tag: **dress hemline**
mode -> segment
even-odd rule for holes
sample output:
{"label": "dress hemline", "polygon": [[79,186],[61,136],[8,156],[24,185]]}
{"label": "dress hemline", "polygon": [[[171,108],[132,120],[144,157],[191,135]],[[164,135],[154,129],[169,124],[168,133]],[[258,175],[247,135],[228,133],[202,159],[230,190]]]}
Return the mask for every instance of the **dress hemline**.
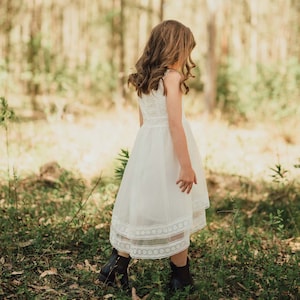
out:
{"label": "dress hemline", "polygon": [[[174,248],[174,251],[170,245],[163,247],[166,249],[171,248],[169,251],[163,253],[159,250],[154,247],[152,248],[148,246],[145,248],[134,246],[125,247],[121,247],[122,242],[117,243],[119,242],[113,240],[111,235],[110,238],[110,242],[113,248],[114,248],[121,252],[128,253],[132,259],[161,259],[168,258],[181,252],[189,248],[190,244],[190,236],[195,233],[207,226],[206,219],[205,221],[193,228],[190,232],[189,238],[180,242],[178,247]],[[125,244],[129,244],[131,243],[127,243]]]}

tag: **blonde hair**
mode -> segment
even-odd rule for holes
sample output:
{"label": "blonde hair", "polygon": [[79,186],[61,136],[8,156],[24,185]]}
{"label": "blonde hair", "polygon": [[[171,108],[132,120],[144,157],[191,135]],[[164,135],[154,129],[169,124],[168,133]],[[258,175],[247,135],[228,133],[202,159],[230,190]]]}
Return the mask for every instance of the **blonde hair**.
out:
{"label": "blonde hair", "polygon": [[138,60],[135,66],[136,68],[136,73],[129,74],[128,84],[132,84],[136,89],[138,95],[148,94],[153,90],[157,90],[160,79],[162,79],[168,67],[180,62],[181,66],[182,78],[180,85],[181,92],[188,93],[189,89],[185,82],[189,77],[193,77],[191,70],[195,65],[191,57],[191,53],[196,44],[192,33],[190,29],[179,22],[174,20],[166,20],[154,27],[151,33],[142,55]]}

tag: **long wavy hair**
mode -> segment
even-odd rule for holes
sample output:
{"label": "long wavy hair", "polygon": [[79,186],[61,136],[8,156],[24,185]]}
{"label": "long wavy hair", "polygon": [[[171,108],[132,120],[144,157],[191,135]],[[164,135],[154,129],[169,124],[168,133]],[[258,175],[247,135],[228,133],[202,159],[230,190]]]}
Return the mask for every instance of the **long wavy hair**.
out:
{"label": "long wavy hair", "polygon": [[180,62],[181,66],[182,79],[180,83],[180,88],[183,93],[188,93],[189,89],[185,82],[190,77],[194,77],[190,71],[196,66],[191,57],[191,53],[196,44],[192,33],[190,29],[179,22],[174,20],[166,20],[154,27],[150,35],[150,37],[141,56],[136,63],[136,73],[129,74],[128,84],[132,84],[136,90],[139,97],[143,94],[149,94],[153,90],[157,90],[160,79],[162,79],[168,67]]}

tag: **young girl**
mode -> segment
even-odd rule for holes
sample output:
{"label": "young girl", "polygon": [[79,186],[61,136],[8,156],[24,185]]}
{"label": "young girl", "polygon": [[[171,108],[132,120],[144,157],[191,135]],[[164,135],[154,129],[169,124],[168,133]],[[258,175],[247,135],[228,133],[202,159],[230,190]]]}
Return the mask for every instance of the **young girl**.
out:
{"label": "young girl", "polygon": [[113,210],[110,233],[110,241],[113,247],[112,255],[100,271],[99,280],[107,284],[114,284],[117,278],[125,290],[129,287],[127,270],[130,258],[151,259],[157,259],[170,257],[171,275],[170,287],[173,291],[194,284],[189,270],[188,251],[191,234],[202,228],[206,225],[205,209],[209,207],[209,201],[205,179],[197,147],[190,128],[182,111],[182,94],[189,91],[186,80],[192,76],[191,69],[195,67],[190,55],[195,45],[194,37],[189,28],[174,20],[167,20],[156,26],[152,31],[143,53],[136,65],[136,72],[129,76],[128,82],[134,86],[139,97],[140,119],[141,126],[125,170]]}

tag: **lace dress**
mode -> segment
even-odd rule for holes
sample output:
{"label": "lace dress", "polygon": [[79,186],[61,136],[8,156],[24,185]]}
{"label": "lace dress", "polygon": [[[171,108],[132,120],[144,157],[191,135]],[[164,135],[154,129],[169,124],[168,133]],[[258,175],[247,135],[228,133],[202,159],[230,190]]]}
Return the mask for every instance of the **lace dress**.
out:
{"label": "lace dress", "polygon": [[175,154],[169,129],[166,102],[166,98],[163,93],[163,84],[161,79],[158,90],[138,98],[143,117],[143,124],[139,130],[128,162],[126,167],[113,210],[110,234],[110,241],[113,247],[120,251],[129,253],[132,258],[153,259],[165,258],[180,252],[188,248],[190,241],[190,235],[206,225],[205,209],[209,207],[209,201],[205,178],[197,147],[189,125],[183,114],[182,120],[187,140],[189,152],[193,168],[196,174],[198,183],[194,184],[190,194],[183,193],[176,184],[180,170],[179,162]]}

